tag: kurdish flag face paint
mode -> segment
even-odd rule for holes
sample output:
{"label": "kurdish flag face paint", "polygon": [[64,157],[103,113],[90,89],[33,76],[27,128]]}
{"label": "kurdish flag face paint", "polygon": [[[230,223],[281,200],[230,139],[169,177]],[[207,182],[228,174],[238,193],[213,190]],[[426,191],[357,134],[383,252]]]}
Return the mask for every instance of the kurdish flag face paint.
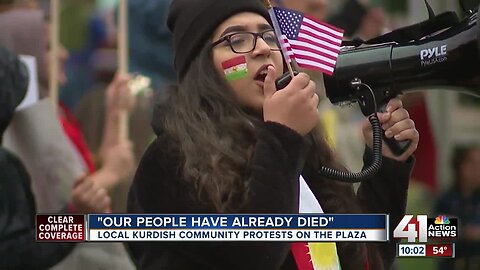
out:
{"label": "kurdish flag face paint", "polygon": [[247,77],[248,73],[247,65],[245,56],[239,56],[232,59],[223,62],[222,65],[227,82],[228,81],[234,81],[243,78]]}

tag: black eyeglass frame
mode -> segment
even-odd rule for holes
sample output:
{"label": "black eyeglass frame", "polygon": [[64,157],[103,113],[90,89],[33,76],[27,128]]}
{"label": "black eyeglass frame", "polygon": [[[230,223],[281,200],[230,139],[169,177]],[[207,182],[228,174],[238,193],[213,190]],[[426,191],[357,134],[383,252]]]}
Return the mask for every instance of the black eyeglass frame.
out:
{"label": "black eyeglass frame", "polygon": [[[256,48],[258,37],[262,38],[266,43],[264,36],[266,33],[273,32],[273,33],[275,37],[275,32],[273,29],[269,29],[258,33],[245,31],[229,34],[222,37],[216,41],[211,44],[212,48],[226,41],[233,52],[236,53],[240,54],[252,52]],[[234,36],[239,34],[250,34],[254,36],[252,49],[248,51],[244,52],[239,52],[234,49],[232,45],[230,39]],[[278,49],[269,48],[274,51],[279,51],[281,50],[280,45],[277,39],[277,41]]]}

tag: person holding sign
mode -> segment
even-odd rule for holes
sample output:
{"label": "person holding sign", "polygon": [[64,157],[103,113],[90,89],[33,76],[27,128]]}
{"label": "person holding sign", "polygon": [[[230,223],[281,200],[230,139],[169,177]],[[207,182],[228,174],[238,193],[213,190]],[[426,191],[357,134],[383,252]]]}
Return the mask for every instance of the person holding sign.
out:
{"label": "person holding sign", "polygon": [[[307,166],[316,167],[320,165],[341,169],[320,130],[316,86],[305,73],[300,73],[284,88],[277,91],[274,80],[285,72],[281,51],[267,9],[259,0],[173,0],[168,18],[168,25],[172,33],[178,84],[172,88],[167,102],[158,106],[154,116],[153,125],[157,138],[144,154],[129,192],[128,213],[231,213],[286,214],[309,213],[389,213],[392,224],[396,224],[404,214],[410,172],[413,165],[412,154],[417,147],[419,135],[399,99],[390,100],[386,113],[379,114],[380,123],[389,131],[387,136],[400,140],[412,140],[411,146],[400,156],[393,155],[386,145],[383,149],[384,162],[379,174],[363,182],[356,195],[352,185],[333,181],[304,170]],[[325,252],[316,252],[316,245],[272,242],[206,242],[196,243],[178,242],[166,243],[144,242],[129,242],[128,247],[139,269],[382,269],[390,269],[395,255],[395,242],[382,244],[344,243],[330,243],[322,247]],[[372,131],[368,124],[363,130],[366,143],[365,165],[369,165]],[[314,143],[307,136],[314,136]]]}
{"label": "person holding sign", "polygon": [[[32,194],[30,176],[19,158],[0,145],[0,269],[48,269],[62,260],[72,251],[74,244],[70,243],[36,243],[35,221],[36,207],[33,192]],[[5,131],[13,116],[15,108],[19,105],[25,96],[28,83],[28,76],[25,68],[16,55],[0,46],[0,142]],[[82,177],[76,180],[71,191],[71,202],[69,206],[65,205],[59,213],[66,213],[71,212],[71,208],[75,208],[78,213],[110,213],[110,198],[105,190],[86,177]]]}

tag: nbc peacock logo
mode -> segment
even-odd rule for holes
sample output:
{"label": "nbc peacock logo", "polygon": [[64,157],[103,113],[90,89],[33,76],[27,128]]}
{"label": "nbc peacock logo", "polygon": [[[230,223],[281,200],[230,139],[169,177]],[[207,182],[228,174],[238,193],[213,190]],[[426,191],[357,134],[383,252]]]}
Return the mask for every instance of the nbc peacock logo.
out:
{"label": "nbc peacock logo", "polygon": [[434,223],[438,225],[441,224],[447,225],[451,223],[450,222],[449,218],[443,215],[439,215],[441,216],[437,216],[434,222]]}
{"label": "nbc peacock logo", "polygon": [[435,218],[428,218],[427,223],[427,232],[428,238],[456,238],[457,236],[458,221],[457,218],[450,218],[444,215],[440,215]]}

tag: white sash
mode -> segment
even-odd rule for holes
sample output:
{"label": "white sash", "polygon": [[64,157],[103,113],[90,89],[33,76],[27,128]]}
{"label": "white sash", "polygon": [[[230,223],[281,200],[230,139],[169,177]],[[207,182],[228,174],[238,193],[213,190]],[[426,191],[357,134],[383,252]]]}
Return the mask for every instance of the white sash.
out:
{"label": "white sash", "polygon": [[324,213],[322,208],[320,204],[307,184],[303,177],[300,175],[299,181],[300,187],[299,213]]}

